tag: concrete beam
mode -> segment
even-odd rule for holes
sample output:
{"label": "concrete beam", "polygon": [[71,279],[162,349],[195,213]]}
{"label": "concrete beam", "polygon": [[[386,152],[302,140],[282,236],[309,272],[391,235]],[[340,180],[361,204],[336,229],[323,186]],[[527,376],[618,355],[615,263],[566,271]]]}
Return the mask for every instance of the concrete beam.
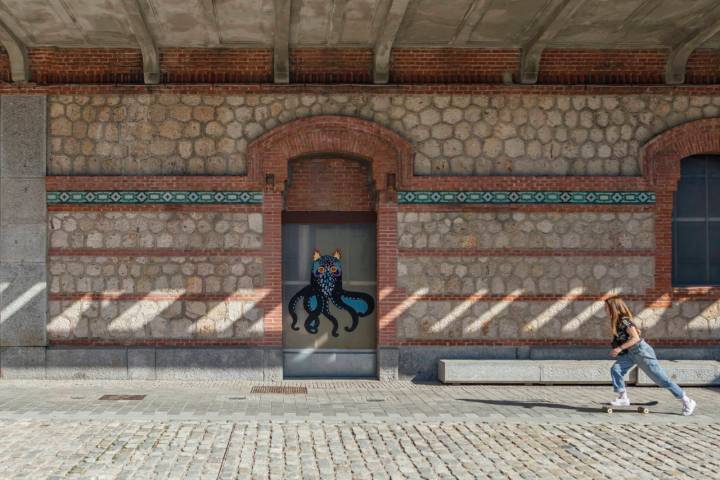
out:
{"label": "concrete beam", "polygon": [[144,82],[147,84],[156,84],[160,82],[159,52],[157,47],[149,30],[137,0],[122,0],[122,5],[126,12],[130,27],[140,47],[142,53],[144,74]]}
{"label": "concrete beam", "polygon": [[0,42],[8,53],[11,70],[11,78],[13,82],[28,82],[30,79],[29,62],[26,47],[12,31],[7,26],[4,19],[0,18]]}
{"label": "concrete beam", "polygon": [[646,0],[638,5],[627,17],[616,31],[617,32],[631,32],[640,29],[644,20],[650,17],[657,8],[661,6],[661,2],[657,2],[657,0]]}
{"label": "concrete beam", "polygon": [[201,0],[201,6],[204,15],[207,28],[209,42],[211,46],[219,46],[221,42],[220,32],[213,0]]}
{"label": "concrete beam", "polygon": [[335,0],[331,9],[329,26],[327,40],[328,46],[333,46],[340,42],[343,22],[347,0]]}
{"label": "concrete beam", "polygon": [[524,84],[532,84],[537,83],[542,52],[550,41],[556,36],[563,27],[567,26],[574,15],[582,6],[588,0],[560,0],[552,7],[546,10],[545,13],[537,23],[537,25],[529,39],[522,48],[522,52],[520,70],[520,81]]}
{"label": "concrete beam", "polygon": [[720,32],[720,7],[717,7],[705,17],[705,22],[696,30],[681,42],[677,44],[671,49],[666,66],[665,80],[667,84],[681,84],[685,82],[687,62],[691,54],[695,50],[708,40]]}
{"label": "concrete beam", "polygon": [[275,31],[273,61],[273,69],[274,83],[286,84],[289,83],[289,45],[291,14],[291,0],[274,0],[275,14]]}
{"label": "concrete beam", "polygon": [[66,28],[78,31],[82,37],[84,42],[87,42],[86,33],[82,27],[73,17],[68,9],[68,7],[64,0],[49,0],[48,2],[55,15],[64,23]]}
{"label": "concrete beam", "polygon": [[373,82],[381,84],[388,83],[389,79],[389,67],[392,48],[399,29],[408,7],[409,0],[391,0],[384,22],[380,29],[374,50],[374,59]]}
{"label": "concrete beam", "polygon": [[466,13],[461,23],[459,28],[451,42],[454,45],[463,45],[467,44],[471,35],[483,18],[491,4],[491,0],[475,0]]}

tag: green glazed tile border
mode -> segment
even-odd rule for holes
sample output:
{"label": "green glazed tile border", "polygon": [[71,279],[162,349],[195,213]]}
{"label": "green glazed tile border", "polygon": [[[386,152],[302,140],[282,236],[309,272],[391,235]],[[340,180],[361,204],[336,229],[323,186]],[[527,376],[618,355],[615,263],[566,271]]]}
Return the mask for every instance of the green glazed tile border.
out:
{"label": "green glazed tile border", "polygon": [[51,205],[60,204],[200,204],[261,204],[263,200],[263,193],[258,191],[54,191],[47,193],[47,203]]}
{"label": "green glazed tile border", "polygon": [[606,205],[629,204],[655,204],[655,193],[651,191],[398,191],[398,203],[403,204],[577,204],[590,205],[601,204]]}

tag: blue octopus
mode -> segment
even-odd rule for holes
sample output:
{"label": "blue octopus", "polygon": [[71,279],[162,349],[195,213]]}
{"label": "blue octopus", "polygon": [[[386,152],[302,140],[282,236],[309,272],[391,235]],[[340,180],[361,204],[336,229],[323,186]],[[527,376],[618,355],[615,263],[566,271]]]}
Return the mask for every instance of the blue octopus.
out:
{"label": "blue octopus", "polygon": [[344,327],[347,332],[352,332],[357,328],[360,317],[366,317],[374,311],[374,299],[369,295],[364,293],[347,291],[342,289],[342,274],[341,253],[338,249],[331,255],[321,255],[319,251],[315,249],[311,271],[310,285],[305,286],[291,298],[288,307],[292,320],[291,329],[299,330],[297,323],[298,319],[295,309],[299,299],[303,298],[303,306],[308,315],[304,325],[307,332],[313,334],[318,332],[320,313],[333,323],[332,333],[333,337],[338,337],[338,319],[332,315],[329,308],[331,303],[338,308],[345,310],[351,315],[352,325]]}

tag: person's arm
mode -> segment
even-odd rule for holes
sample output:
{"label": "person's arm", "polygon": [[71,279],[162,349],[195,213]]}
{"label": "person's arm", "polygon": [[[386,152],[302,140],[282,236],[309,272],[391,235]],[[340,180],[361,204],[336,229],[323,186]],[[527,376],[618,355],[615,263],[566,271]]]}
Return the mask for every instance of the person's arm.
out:
{"label": "person's arm", "polygon": [[630,339],[618,347],[614,348],[611,352],[612,356],[616,356],[620,354],[620,352],[629,348],[636,344],[641,340],[636,327],[635,326],[631,326],[626,329]]}

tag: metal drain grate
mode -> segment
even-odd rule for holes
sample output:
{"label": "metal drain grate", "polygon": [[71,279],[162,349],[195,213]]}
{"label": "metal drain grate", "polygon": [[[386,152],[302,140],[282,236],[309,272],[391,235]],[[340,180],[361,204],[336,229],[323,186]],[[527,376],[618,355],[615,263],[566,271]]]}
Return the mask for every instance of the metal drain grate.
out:
{"label": "metal drain grate", "polygon": [[274,386],[266,385],[264,386],[253,386],[251,389],[251,393],[256,394],[307,394],[307,387],[303,386]]}
{"label": "metal drain grate", "polygon": [[99,400],[143,400],[147,395],[141,395],[123,394],[118,395],[112,394],[107,394],[99,398]]}

